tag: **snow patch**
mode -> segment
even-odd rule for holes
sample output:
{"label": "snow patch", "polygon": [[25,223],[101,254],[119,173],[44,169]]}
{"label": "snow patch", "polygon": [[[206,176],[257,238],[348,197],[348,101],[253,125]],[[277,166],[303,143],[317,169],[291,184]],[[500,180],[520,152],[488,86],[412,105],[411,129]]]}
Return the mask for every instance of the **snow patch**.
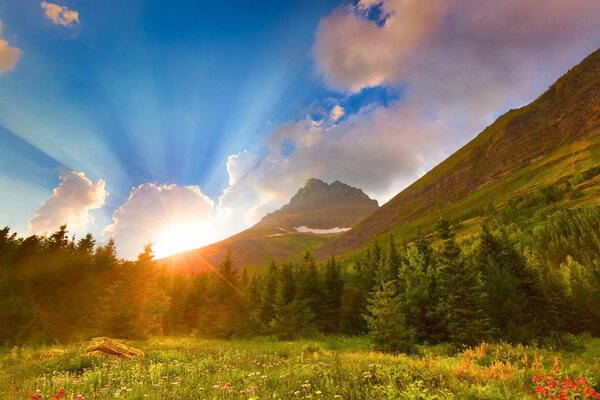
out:
{"label": "snow patch", "polygon": [[284,236],[287,234],[277,233],[276,234],[272,234],[267,236],[268,237],[275,237]]}
{"label": "snow patch", "polygon": [[350,228],[341,228],[337,227],[329,229],[319,229],[309,228],[305,226],[300,226],[302,227],[295,227],[296,232],[301,233],[325,234],[333,234],[346,232],[352,229]]}

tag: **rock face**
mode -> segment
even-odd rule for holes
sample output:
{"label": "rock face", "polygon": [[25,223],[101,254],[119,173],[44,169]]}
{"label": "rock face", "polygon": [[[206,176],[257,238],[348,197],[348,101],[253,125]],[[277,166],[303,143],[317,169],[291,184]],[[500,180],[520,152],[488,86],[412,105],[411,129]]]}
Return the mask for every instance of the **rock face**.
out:
{"label": "rock face", "polygon": [[360,189],[348,185],[339,181],[328,184],[318,179],[311,178],[306,183],[291,199],[289,203],[278,210],[265,216],[256,226],[261,227],[279,227],[289,229],[303,226],[314,229],[350,228],[368,215],[378,209],[378,202],[370,198]]}
{"label": "rock face", "polygon": [[85,349],[84,354],[107,356],[115,356],[121,358],[127,359],[135,357],[144,357],[144,353],[140,350],[128,346],[116,340],[105,337],[99,337],[91,340],[87,348]]}

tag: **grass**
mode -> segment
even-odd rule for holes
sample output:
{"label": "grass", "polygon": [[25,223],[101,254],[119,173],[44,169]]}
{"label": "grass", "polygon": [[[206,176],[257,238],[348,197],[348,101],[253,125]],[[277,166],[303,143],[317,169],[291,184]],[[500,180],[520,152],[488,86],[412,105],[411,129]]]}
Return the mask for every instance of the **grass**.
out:
{"label": "grass", "polygon": [[48,399],[60,389],[64,389],[68,398],[81,394],[86,400],[111,398],[132,399],[278,399],[298,398],[329,399],[512,399],[535,398],[532,377],[550,372],[556,361],[560,362],[563,376],[586,376],[591,385],[598,387],[600,376],[600,339],[579,337],[571,339],[568,349],[557,350],[502,344],[482,344],[477,347],[457,352],[449,345],[419,347],[417,355],[388,355],[370,351],[369,341],[359,338],[330,338],[318,341],[279,342],[267,339],[227,341],[186,338],[160,338],[128,343],[145,351],[145,359],[124,360],[82,355],[85,343],[63,347],[29,347],[6,349],[0,356],[0,391],[6,399],[27,399],[36,392]]}

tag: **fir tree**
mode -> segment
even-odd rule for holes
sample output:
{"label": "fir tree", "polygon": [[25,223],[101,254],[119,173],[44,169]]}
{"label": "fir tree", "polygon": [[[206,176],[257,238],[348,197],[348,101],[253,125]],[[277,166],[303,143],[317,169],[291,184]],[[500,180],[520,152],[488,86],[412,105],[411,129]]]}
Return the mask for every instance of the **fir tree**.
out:
{"label": "fir tree", "polygon": [[394,285],[390,282],[383,282],[376,289],[369,300],[369,304],[367,308],[369,313],[364,316],[367,322],[369,334],[377,350],[394,353],[399,352],[410,352],[413,345],[413,333],[407,326],[400,302],[399,302]]}

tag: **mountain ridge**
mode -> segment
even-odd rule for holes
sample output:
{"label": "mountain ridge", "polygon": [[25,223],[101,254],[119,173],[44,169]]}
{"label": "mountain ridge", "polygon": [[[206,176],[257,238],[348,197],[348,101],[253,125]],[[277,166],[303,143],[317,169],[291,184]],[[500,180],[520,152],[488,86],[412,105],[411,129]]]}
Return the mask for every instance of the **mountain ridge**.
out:
{"label": "mountain ridge", "polygon": [[[534,165],[539,165],[539,172],[553,166],[544,164],[552,154],[567,146],[575,144],[586,149],[566,151],[563,159],[577,157],[577,151],[592,152],[599,145],[596,141],[600,131],[600,50],[596,50],[559,79],[533,102],[521,108],[508,111],[464,146],[362,221],[354,228],[317,251],[318,256],[323,257],[333,254],[338,255],[361,248],[376,237],[399,229],[401,225],[412,223],[427,216],[468,198],[479,192],[483,192],[504,181],[519,180],[524,184],[520,189],[535,185],[535,181],[526,182],[526,177],[519,176],[519,171]],[[491,200],[501,198],[494,195],[486,198]],[[430,224],[434,217],[421,222]],[[560,178],[560,170],[555,177]],[[477,203],[488,200],[482,198]]]}

